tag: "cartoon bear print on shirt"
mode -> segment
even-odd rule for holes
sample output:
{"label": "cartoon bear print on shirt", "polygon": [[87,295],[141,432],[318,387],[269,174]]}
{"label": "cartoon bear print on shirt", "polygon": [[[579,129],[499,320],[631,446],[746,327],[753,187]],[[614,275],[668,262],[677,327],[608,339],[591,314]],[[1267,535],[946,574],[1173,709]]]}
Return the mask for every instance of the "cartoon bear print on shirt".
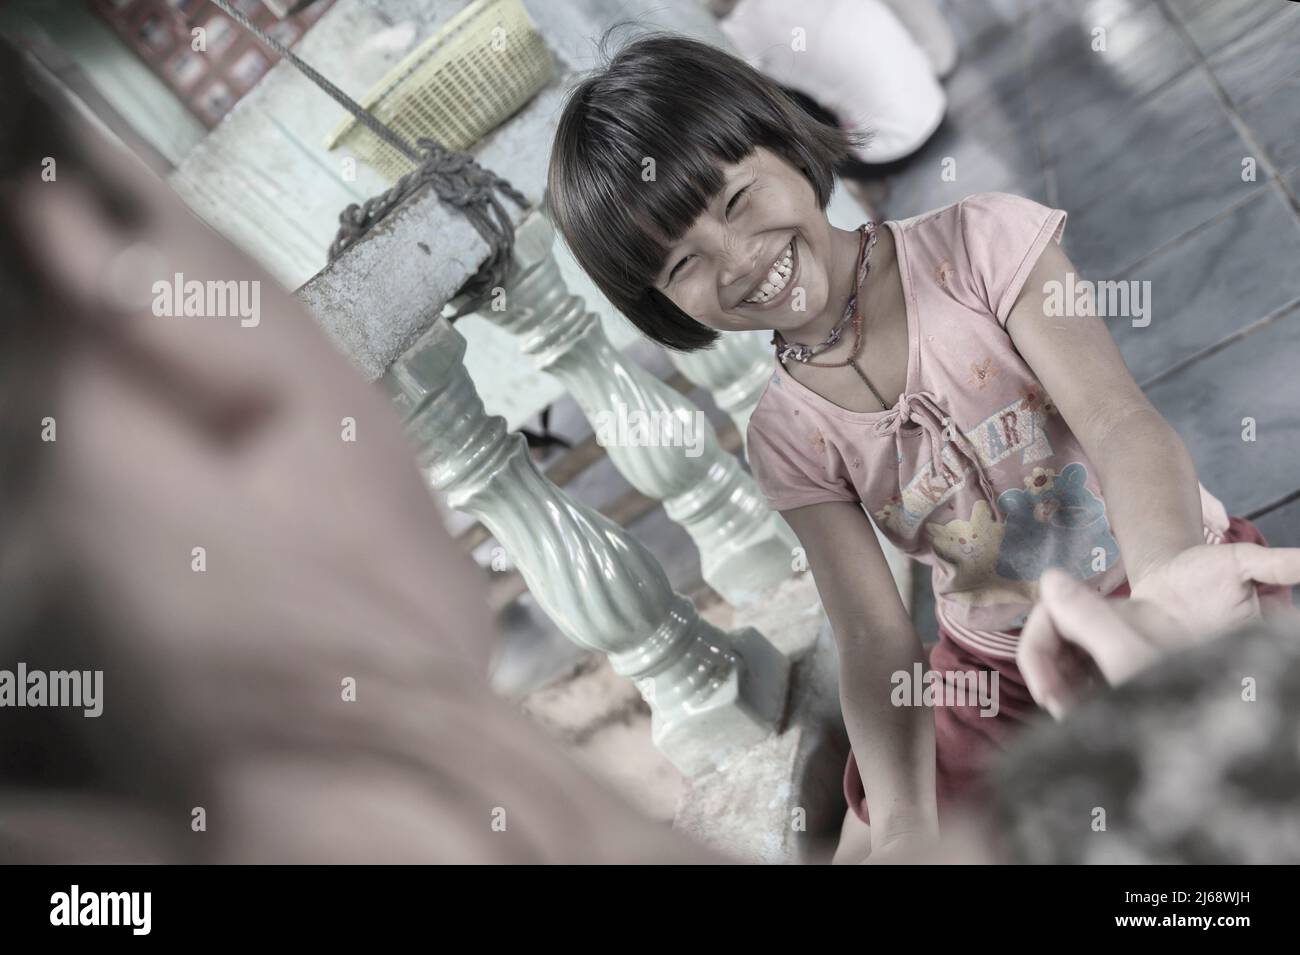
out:
{"label": "cartoon bear print on shirt", "polygon": [[975,503],[969,520],[956,519],[943,524],[927,523],[926,528],[934,553],[954,569],[954,576],[944,590],[944,597],[966,605],[975,606],[1033,602],[1037,596],[1037,580],[1011,580],[1000,577],[997,570],[999,552],[1003,543],[1005,527],[994,520],[992,511],[987,502],[982,500]]}
{"label": "cartoon bear print on shirt", "polygon": [[[1048,468],[1037,468],[1025,480],[1026,490],[1013,489],[1003,492],[996,501],[1004,516],[1005,529],[996,571],[1002,576],[1018,580],[1037,580],[1048,567],[1059,567],[1082,581],[1103,572],[1119,558],[1119,548],[1111,533],[1103,504],[1086,486],[1088,472],[1083,464],[1074,461],[1058,473]],[[1099,562],[1097,550],[1104,552],[1104,563]]]}

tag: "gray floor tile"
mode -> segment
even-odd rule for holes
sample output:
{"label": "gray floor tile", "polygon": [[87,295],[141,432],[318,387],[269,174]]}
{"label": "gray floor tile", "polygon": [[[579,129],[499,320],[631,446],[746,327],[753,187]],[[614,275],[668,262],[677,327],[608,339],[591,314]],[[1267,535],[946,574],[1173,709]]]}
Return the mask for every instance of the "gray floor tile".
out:
{"label": "gray floor tile", "polygon": [[911,178],[896,185],[896,189],[886,201],[884,208],[888,219],[901,219],[944,207],[979,192],[1008,192],[1048,204],[1046,187],[1041,175],[1030,179],[1023,175],[1006,177],[997,175],[998,170],[991,164],[974,173],[963,173],[956,182],[942,181],[937,174]]}
{"label": "gray floor tile", "polygon": [[1149,35],[1144,31],[1134,34],[1129,29],[1127,39],[1121,36],[1118,48],[1109,43],[1117,38],[1114,28],[1127,22],[1145,23],[1143,16],[1163,17],[1161,9],[1153,0],[1045,0],[1024,21],[1034,54],[1033,62],[1041,69],[1054,66],[1052,55],[1070,57],[1085,54],[1092,55],[1093,29],[1104,28],[1107,32],[1107,44],[1112,57],[1121,50],[1131,48],[1133,38]]}
{"label": "gray floor tile", "polygon": [[1300,15],[1294,14],[1274,18],[1250,31],[1209,58],[1207,62],[1231,100],[1239,107],[1249,106],[1253,102],[1291,85],[1300,69],[1300,58],[1296,54],[1300,39]]}
{"label": "gray floor tile", "polygon": [[[1046,195],[1035,139],[1027,124],[1018,125],[989,111],[980,117],[965,113],[952,113],[930,141],[914,158],[906,170],[893,178],[886,208],[889,218],[903,218],[949,204],[973,193],[984,191],[1012,191],[1044,202]],[[955,178],[947,179],[944,170],[953,169]]]}
{"label": "gray floor tile", "polygon": [[1073,154],[1054,168],[1060,205],[1071,213],[1074,222],[1066,246],[1079,268],[1091,278],[1110,278],[1177,237],[1240,202],[1265,184],[1241,180],[1241,159],[1250,152],[1225,115],[1204,75],[1192,71],[1136,106],[1116,124],[1116,133],[1102,143],[1080,144]]}
{"label": "gray floor tile", "polygon": [[1110,324],[1113,334],[1135,378],[1141,382],[1184,361],[1270,313],[1300,299],[1300,225],[1278,188],[1270,188],[1188,239],[1159,254],[1123,278],[1150,283],[1150,325],[1135,328],[1130,320],[1116,319]]}
{"label": "gray floor tile", "polygon": [[1285,170],[1300,164],[1300,54],[1300,4],[1291,4],[1296,10],[1290,15],[1273,17],[1208,59],[1209,66],[1245,122],[1278,169]]}
{"label": "gray floor tile", "polygon": [[949,114],[968,113],[980,114],[991,109],[1013,123],[1026,122],[1030,119],[1029,77],[1025,31],[1018,28],[1010,31],[1000,32],[978,51],[961,57],[955,70],[943,83],[948,100]]}
{"label": "gray floor tile", "polygon": [[[1289,503],[1272,509],[1252,520],[1272,547],[1300,547],[1300,500],[1294,500]],[[1300,587],[1295,587],[1292,592],[1293,605],[1300,606]]]}
{"label": "gray floor tile", "polygon": [[1300,199],[1300,165],[1282,177],[1290,191],[1292,196]]}
{"label": "gray floor tile", "polygon": [[[972,54],[988,43],[996,41],[998,37],[1015,28],[1023,19],[1024,11],[1022,0],[981,0],[974,2],[967,0],[936,0],[936,4],[945,16],[956,37],[963,56]],[[1033,5],[1041,0],[1028,0]]]}
{"label": "gray floor tile", "polygon": [[1063,151],[1050,161],[1064,197],[1073,202],[1084,202],[1099,192],[1114,191],[1117,184],[1129,182],[1128,176],[1135,168],[1155,166],[1157,173],[1190,149],[1202,153],[1208,148],[1221,152],[1225,142],[1235,149],[1234,178],[1239,178],[1240,158],[1248,153],[1207,77],[1199,71],[1190,71],[1152,94],[1111,109],[1105,121],[1077,134]]}
{"label": "gray floor tile", "polygon": [[1300,500],[1294,500],[1289,503],[1273,509],[1257,517],[1253,521],[1263,534],[1271,546],[1300,547]]}
{"label": "gray floor tile", "polygon": [[[1191,68],[1196,61],[1184,42],[1172,30],[1159,6],[1147,5],[1121,16],[1092,18],[1083,10],[1068,16],[1039,17],[1031,21],[1028,29],[1033,49],[1034,96],[1048,163],[1068,155],[1080,142],[1102,137],[1117,117],[1123,117],[1143,98]],[[1106,50],[1093,51],[1093,29],[1105,28]]]}
{"label": "gray floor tile", "polygon": [[[1180,433],[1194,457],[1201,482],[1235,514],[1245,514],[1285,497],[1300,485],[1300,378],[1295,357],[1300,354],[1300,311],[1293,312],[1147,390],[1151,400]],[[1254,418],[1257,441],[1242,441],[1243,418]]]}
{"label": "gray floor tile", "polygon": [[1288,0],[1163,0],[1182,23],[1203,55],[1210,55],[1272,18],[1300,13],[1300,7]]}
{"label": "gray floor tile", "polygon": [[1272,95],[1257,101],[1252,106],[1240,109],[1240,115],[1252,132],[1255,139],[1278,170],[1289,170],[1300,164],[1300,72],[1288,88],[1275,91]]}
{"label": "gray floor tile", "polygon": [[1026,22],[1033,22],[1040,27],[1052,18],[1076,19],[1107,26],[1119,19],[1153,5],[1153,0],[1026,0]]}

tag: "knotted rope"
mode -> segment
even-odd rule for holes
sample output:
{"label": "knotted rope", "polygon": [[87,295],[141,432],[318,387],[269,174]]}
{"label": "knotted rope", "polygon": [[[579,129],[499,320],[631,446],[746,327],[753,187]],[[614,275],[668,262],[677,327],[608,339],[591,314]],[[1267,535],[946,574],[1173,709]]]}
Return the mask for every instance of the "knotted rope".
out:
{"label": "knotted rope", "polygon": [[329,262],[333,261],[417,190],[429,185],[442,202],[453,207],[466,217],[490,248],[489,256],[459,290],[467,299],[452,319],[476,310],[489,297],[493,288],[503,285],[511,262],[515,235],[510,216],[497,195],[498,191],[524,209],[530,204],[525,196],[503,177],[481,167],[469,153],[448,150],[432,140],[420,139],[415,147],[348,96],[316,70],[234,8],[228,0],[209,0],[248,32],[287,61],[371,131],[418,166],[384,192],[360,205],[351,203],[339,216],[340,227],[329,249]]}

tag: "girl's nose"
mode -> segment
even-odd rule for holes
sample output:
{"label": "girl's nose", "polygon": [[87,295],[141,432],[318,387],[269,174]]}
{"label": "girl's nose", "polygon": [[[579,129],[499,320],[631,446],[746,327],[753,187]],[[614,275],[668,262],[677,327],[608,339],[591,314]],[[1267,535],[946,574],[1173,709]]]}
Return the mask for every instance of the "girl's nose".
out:
{"label": "girl's nose", "polygon": [[757,264],[757,250],[751,249],[745,252],[734,250],[724,251],[720,257],[719,279],[722,287],[727,288],[754,275]]}

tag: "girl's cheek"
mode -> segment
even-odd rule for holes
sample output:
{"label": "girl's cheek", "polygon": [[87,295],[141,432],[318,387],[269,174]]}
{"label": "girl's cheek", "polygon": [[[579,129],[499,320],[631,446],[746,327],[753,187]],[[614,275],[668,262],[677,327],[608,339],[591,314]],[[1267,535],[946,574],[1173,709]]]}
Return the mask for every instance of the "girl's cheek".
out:
{"label": "girl's cheek", "polygon": [[698,294],[685,294],[679,293],[668,297],[686,315],[705,324],[710,324],[715,320],[715,316],[721,313],[719,304],[715,296],[711,301],[704,301],[705,297]]}

